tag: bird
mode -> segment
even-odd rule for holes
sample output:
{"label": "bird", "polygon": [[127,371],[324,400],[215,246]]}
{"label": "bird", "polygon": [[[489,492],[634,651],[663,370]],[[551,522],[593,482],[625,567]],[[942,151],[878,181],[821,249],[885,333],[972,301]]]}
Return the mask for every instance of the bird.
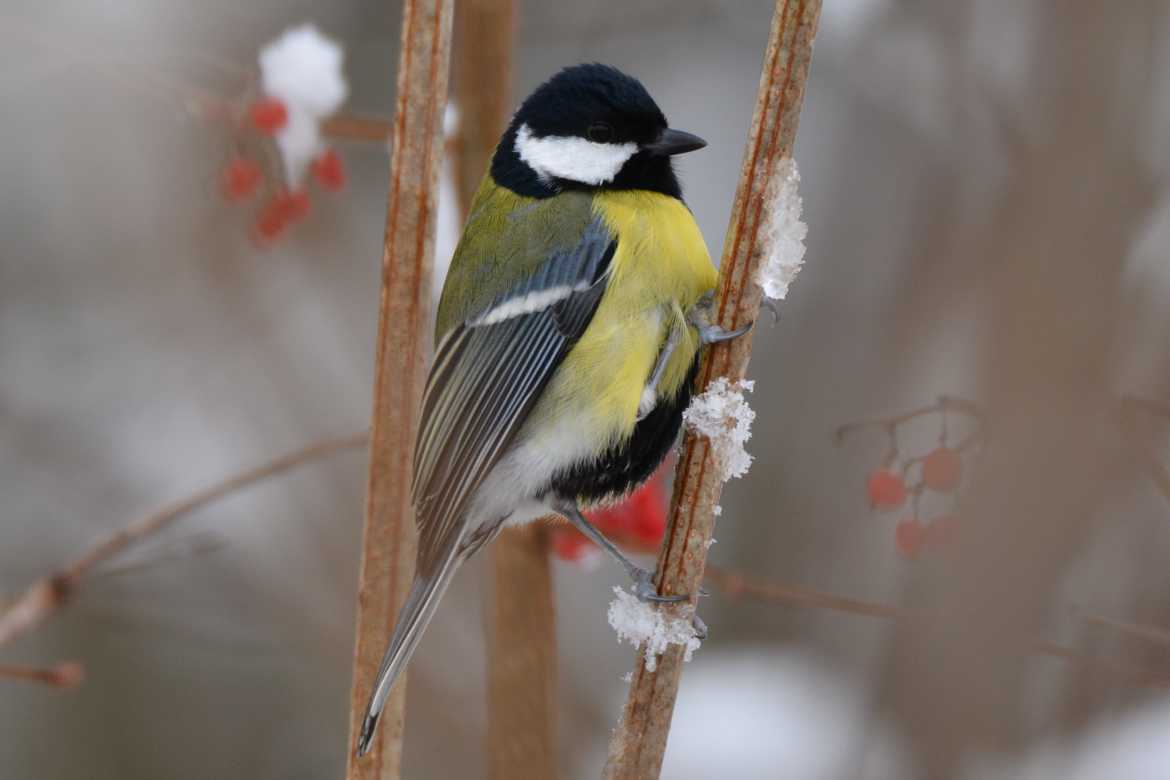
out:
{"label": "bird", "polygon": [[652,573],[632,563],[588,521],[582,510],[620,500],[650,477],[676,443],[703,345],[738,337],[750,326],[729,332],[710,322],[710,303],[718,277],[694,216],[684,201],[672,157],[705,147],[704,139],[673,127],[640,81],[612,66],[592,63],[563,68],[524,99],[503,133],[471,205],[443,287],[435,318],[435,355],[424,390],[414,454],[411,496],[418,533],[416,573],[385,652],[357,741],[357,755],[369,752],[383,707],[458,567],[506,528],[553,514],[563,517],[617,560],[632,580],[635,594],[646,601],[679,601],[688,597],[658,595]]}

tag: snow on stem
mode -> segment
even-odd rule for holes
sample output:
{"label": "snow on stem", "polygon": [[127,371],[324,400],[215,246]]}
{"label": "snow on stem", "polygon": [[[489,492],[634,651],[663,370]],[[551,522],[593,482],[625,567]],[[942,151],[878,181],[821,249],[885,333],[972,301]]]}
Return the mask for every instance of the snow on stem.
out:
{"label": "snow on stem", "polygon": [[619,641],[627,641],[643,652],[646,671],[655,672],[658,659],[671,644],[683,647],[684,661],[689,661],[702,642],[695,633],[689,617],[668,615],[665,610],[640,600],[633,594],[619,587],[614,587],[615,599],[610,605],[607,615],[608,621],[617,634]]}
{"label": "snow on stem", "polygon": [[[719,467],[724,481],[745,476],[754,458],[744,448],[751,435],[751,425],[755,418],[755,413],[747,403],[743,392],[754,390],[754,380],[730,382],[724,377],[718,377],[708,385],[707,390],[694,398],[684,413],[684,421],[690,430],[708,440],[715,460]],[[717,515],[722,511],[712,511]]]}
{"label": "snow on stem", "polygon": [[781,161],[779,168],[771,183],[768,199],[770,206],[768,227],[761,239],[766,259],[758,273],[758,281],[767,297],[774,299],[784,299],[791,284],[803,265],[806,249],[805,244],[808,228],[802,219],[803,200],[799,192],[800,174],[795,160],[789,158]]}

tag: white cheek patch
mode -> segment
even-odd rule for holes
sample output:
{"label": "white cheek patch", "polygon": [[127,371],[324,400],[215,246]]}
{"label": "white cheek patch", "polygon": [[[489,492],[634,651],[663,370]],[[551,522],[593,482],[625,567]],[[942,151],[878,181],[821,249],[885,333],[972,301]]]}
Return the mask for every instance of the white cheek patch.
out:
{"label": "white cheek patch", "polygon": [[517,131],[515,148],[521,160],[534,170],[541,179],[560,178],[591,185],[599,185],[612,180],[626,162],[637,152],[638,146],[632,142],[618,144],[593,142],[586,139],[573,136],[555,136],[535,137],[525,123]]}

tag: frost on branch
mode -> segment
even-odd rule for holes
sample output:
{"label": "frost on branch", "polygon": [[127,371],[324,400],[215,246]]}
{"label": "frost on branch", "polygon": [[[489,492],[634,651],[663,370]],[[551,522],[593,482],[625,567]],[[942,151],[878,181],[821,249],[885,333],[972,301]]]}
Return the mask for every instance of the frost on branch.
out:
{"label": "frost on branch", "polygon": [[288,30],[260,50],[261,88],[266,96],[280,101],[287,111],[287,119],[275,133],[276,142],[281,154],[288,186],[295,188],[301,181],[311,161],[325,149],[320,129],[321,121],[337,111],[347,96],[348,88],[342,68],[344,52],[341,46],[324,36],[312,25],[306,24]]}
{"label": "frost on branch", "polygon": [[701,644],[688,618],[668,616],[665,611],[640,600],[634,595],[619,587],[614,587],[615,598],[610,604],[607,615],[608,621],[617,634],[619,641],[625,640],[644,651],[646,671],[655,672],[658,657],[672,644],[684,646],[684,661],[690,661],[694,652]]}
{"label": "frost on branch", "polygon": [[765,294],[771,299],[783,299],[803,264],[806,250],[804,242],[809,228],[802,220],[802,199],[799,192],[800,176],[795,160],[788,158],[779,162],[779,169],[773,178],[767,198],[769,205],[768,223],[762,239],[762,248],[766,258],[760,269],[758,281]]}
{"label": "frost on branch", "polygon": [[749,469],[753,459],[744,446],[751,436],[751,425],[756,415],[744,398],[744,391],[752,391],[755,382],[747,379],[732,384],[724,377],[719,377],[710,383],[707,390],[694,398],[684,413],[684,422],[696,433],[709,439],[716,458],[722,469],[722,479],[726,481],[734,477],[742,477]]}

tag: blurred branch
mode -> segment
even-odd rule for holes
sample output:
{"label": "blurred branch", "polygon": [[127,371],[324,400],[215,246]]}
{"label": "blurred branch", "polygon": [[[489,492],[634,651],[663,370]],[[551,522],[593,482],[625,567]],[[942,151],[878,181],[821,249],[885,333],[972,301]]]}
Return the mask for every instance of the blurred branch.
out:
{"label": "blurred branch", "polygon": [[[17,599],[0,603],[0,624],[5,642],[23,634],[67,604],[83,574],[117,574],[133,572],[182,555],[200,554],[223,547],[224,541],[215,537],[195,539],[189,550],[118,568],[94,569],[185,516],[265,480],[338,453],[367,445],[369,438],[364,433],[326,439],[227,478],[217,484],[154,511],[95,546],[75,562],[36,583]],[[928,612],[841,596],[797,585],[777,583],[708,564],[702,581],[732,599],[742,599],[898,621],[932,618]],[[1090,657],[1051,642],[1035,642],[1033,651],[1088,667],[1102,667],[1158,687],[1170,687],[1170,680],[1101,658]],[[70,688],[82,682],[82,667],[69,661],[54,667],[0,666],[0,679],[27,680]],[[1170,630],[1078,610],[1078,617],[1090,624],[1108,628],[1133,638],[1170,646]],[[545,664],[551,666],[556,643],[542,642],[524,663],[513,663],[525,686],[548,691],[547,685],[534,685],[534,670]],[[51,582],[70,581],[66,592],[48,603],[43,595]],[[540,591],[531,581],[517,586],[510,594],[524,593],[529,605]],[[496,626],[512,630],[527,623],[496,617]],[[540,523],[526,527],[534,533],[544,530]],[[513,554],[518,546],[504,545],[504,554]],[[551,614],[542,626],[555,627]],[[512,598],[503,608],[515,608],[517,600]],[[537,600],[552,609],[551,598]],[[114,545],[113,539],[127,540]],[[545,543],[539,545],[547,556]]]}
{"label": "blurred branch", "polygon": [[53,687],[66,689],[76,687],[84,680],[84,668],[76,662],[64,662],[53,667],[46,668],[9,665],[0,665],[0,679],[16,680],[40,683]]}
{"label": "blurred branch", "polygon": [[446,101],[453,0],[404,0],[383,260],[376,352],[367,495],[359,584],[346,777],[351,780],[398,777],[401,758],[406,675],[399,680],[384,709],[381,728],[369,754],[359,761],[353,749],[386,645],[414,574],[416,543],[410,492],[411,460],[429,353],[428,323],[437,202],[437,184],[443,150],[442,117]]}
{"label": "blurred branch", "polygon": [[322,125],[322,133],[327,137],[340,140],[365,141],[383,143],[389,143],[393,130],[392,123],[386,119],[341,113],[325,120]]}
{"label": "blurred branch", "polygon": [[[723,253],[716,307],[718,324],[729,330],[758,317],[762,292],[755,280],[766,254],[759,243],[768,221],[764,214],[775,177],[792,154],[821,5],[820,0],[777,0],[775,7],[749,138]],[[657,565],[657,591],[662,594],[691,594],[692,604],[698,592],[723,480],[709,441],[688,432],[684,439],[677,473],[670,521]],[[675,644],[661,658],[654,672],[647,671],[639,653],[624,711],[610,743],[604,777],[613,780],[653,778],[659,775],[681,674],[683,649]],[[700,390],[718,375],[734,382],[744,377],[750,357],[752,338],[750,334],[708,350],[696,384]]]}
{"label": "blurred branch", "polygon": [[898,620],[910,617],[911,611],[900,607],[842,597],[800,586],[774,583],[707,564],[703,583],[711,585],[730,599],[747,598],[790,606],[823,609],[856,615]]}
{"label": "blurred branch", "polygon": [[1158,627],[1141,624],[1093,614],[1085,613],[1081,617],[1087,623],[1108,628],[1130,637],[1152,642],[1170,647],[1170,630]]}
{"label": "blurred branch", "polygon": [[1170,403],[1162,401],[1129,397],[1123,397],[1120,403],[1119,423],[1130,444],[1136,451],[1148,475],[1166,501],[1170,504],[1170,472],[1163,463],[1154,449],[1145,441],[1134,414],[1139,411],[1159,417],[1170,419]]}
{"label": "blurred branch", "polygon": [[1140,410],[1154,416],[1170,420],[1170,402],[1156,399],[1148,399],[1132,396],[1126,396],[1121,399],[1122,407],[1136,410]]}
{"label": "blurred branch", "polygon": [[[167,56],[200,63],[241,79],[245,99],[231,99],[188,80],[165,73],[152,61],[128,57],[123,50],[113,51],[92,46],[90,41],[62,39],[58,31],[43,30],[39,26],[5,18],[5,25],[9,32],[15,30],[23,42],[34,41],[41,50],[51,50],[67,61],[79,61],[88,71],[99,73],[130,88],[151,93],[155,98],[179,104],[203,119],[239,123],[246,109],[246,99],[254,95],[257,76],[255,67],[244,66],[200,50],[180,51],[169,46]],[[387,142],[393,130],[392,122],[383,118],[341,113],[324,120],[321,130],[326,137],[341,140]]]}
{"label": "blurred branch", "polygon": [[361,446],[366,440],[365,433],[350,436],[325,440],[295,452],[284,455],[256,468],[241,472],[179,501],[162,507],[133,522],[93,545],[75,560],[31,585],[24,593],[8,604],[0,615],[0,646],[26,633],[67,605],[85,576],[95,568],[206,505],[243,488],[285,472],[297,466],[340,451]]}
{"label": "blurred branch", "polygon": [[[896,621],[923,620],[947,620],[946,615],[879,603],[847,598],[800,586],[776,583],[707,565],[705,581],[730,599],[749,598],[758,601],[796,607],[804,607]],[[1104,671],[1139,685],[1157,688],[1170,688],[1170,677],[1150,670],[1119,663],[1107,658],[1091,656],[1053,642],[1037,640],[1029,643],[1026,649],[1037,654],[1059,659],[1091,671]],[[1086,622],[1120,631],[1131,636],[1170,645],[1170,631],[1086,613],[1081,616]]]}

